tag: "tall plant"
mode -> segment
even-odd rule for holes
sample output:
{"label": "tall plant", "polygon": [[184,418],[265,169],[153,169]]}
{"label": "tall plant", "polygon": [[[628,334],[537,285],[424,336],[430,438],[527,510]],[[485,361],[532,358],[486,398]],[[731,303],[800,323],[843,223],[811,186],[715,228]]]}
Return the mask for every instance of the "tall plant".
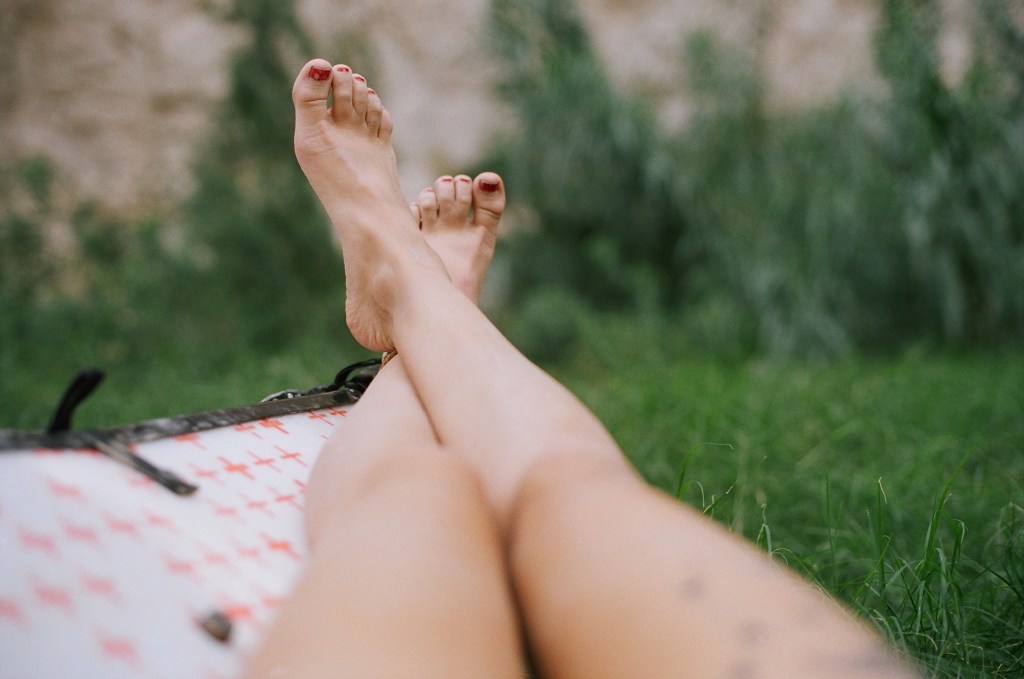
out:
{"label": "tall plant", "polygon": [[300,328],[309,327],[314,319],[340,309],[339,296],[343,283],[340,261],[334,252],[323,213],[295,161],[292,143],[293,117],[289,96],[294,72],[287,55],[312,53],[310,40],[301,27],[292,0],[235,0],[228,18],[246,28],[251,38],[234,56],[230,70],[230,87],[208,146],[196,165],[197,189],[187,208],[191,239],[207,261],[207,274],[199,279],[204,290],[198,292],[217,306],[230,305],[210,315],[221,322],[210,327],[226,342],[244,339],[264,348],[281,344]]}
{"label": "tall plant", "polygon": [[890,95],[885,110],[889,127],[886,141],[887,161],[902,189],[903,206],[901,220],[920,306],[934,334],[951,343],[987,342],[1024,331],[1024,196],[1024,99],[1024,34],[1010,17],[1009,2],[986,0],[982,4],[972,63],[961,85],[949,86],[941,75],[937,42],[939,9],[936,1],[886,0],[876,41],[878,66],[889,84]]}
{"label": "tall plant", "polygon": [[525,235],[516,245],[523,255],[514,259],[521,286],[555,279],[559,284],[577,291],[599,306],[615,306],[632,300],[641,285],[666,304],[677,302],[686,288],[689,249],[682,244],[688,231],[681,212],[673,205],[670,184],[671,168],[649,114],[640,100],[615,93],[592,47],[574,3],[555,0],[491,3],[490,23],[492,43],[506,65],[500,91],[517,113],[519,127],[500,153],[503,168],[521,195],[526,195],[538,223],[535,234]]}
{"label": "tall plant", "polygon": [[1024,330],[1024,160],[1024,36],[1010,18],[1006,0],[985,0],[979,14],[973,64],[962,83],[952,85],[941,76],[938,57],[939,9],[934,0],[885,0],[876,34],[876,62],[889,87],[884,93],[849,95],[836,102],[787,113],[768,109],[757,53],[726,48],[706,34],[692,35],[686,52],[693,116],[682,133],[669,135],[655,128],[638,95],[621,95],[609,84],[571,2],[531,0],[520,3],[491,3],[496,46],[508,69],[502,93],[518,113],[519,126],[500,151],[510,176],[531,206],[537,222],[513,251],[520,290],[554,285],[567,288],[599,307],[617,307],[653,292],[666,310],[682,309],[699,324],[720,326],[706,334],[766,353],[834,355],[855,349],[888,350],[923,340],[949,345],[976,345],[1018,340]]}

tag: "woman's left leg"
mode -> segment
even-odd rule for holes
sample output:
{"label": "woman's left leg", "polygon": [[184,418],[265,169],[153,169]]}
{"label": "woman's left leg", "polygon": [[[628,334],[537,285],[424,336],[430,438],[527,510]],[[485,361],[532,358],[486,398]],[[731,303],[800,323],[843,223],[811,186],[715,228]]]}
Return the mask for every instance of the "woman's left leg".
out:
{"label": "woman's left leg", "polygon": [[[496,525],[474,469],[451,452],[443,450],[398,357],[384,366],[334,439],[326,445],[313,471],[306,496],[306,525],[312,553],[309,567],[251,665],[252,677],[403,676],[487,677],[520,676],[523,664],[519,629]],[[475,303],[493,253],[497,227],[506,200],[499,176],[486,172],[474,179],[462,175],[440,177],[412,206],[425,237],[442,260],[456,287]],[[372,94],[369,107],[379,107],[379,99]]]}
{"label": "woman's left leg", "polygon": [[399,362],[390,362],[367,391],[357,409],[361,411],[323,451],[308,492],[311,534],[311,558],[307,569],[250,666],[250,677],[512,677],[522,675],[521,643],[513,599],[508,584],[498,532],[475,472],[465,462],[445,451],[404,415],[418,410],[417,398]]}

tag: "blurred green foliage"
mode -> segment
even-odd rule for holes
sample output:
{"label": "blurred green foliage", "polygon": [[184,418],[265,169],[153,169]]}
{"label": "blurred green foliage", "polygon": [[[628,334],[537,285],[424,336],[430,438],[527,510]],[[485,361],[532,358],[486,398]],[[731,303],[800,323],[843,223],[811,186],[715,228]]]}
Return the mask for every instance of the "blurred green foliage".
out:
{"label": "blurred green foliage", "polygon": [[[287,55],[312,53],[312,45],[298,23],[293,3],[270,0],[236,0],[228,19],[249,29],[253,39],[234,56],[230,69],[230,90],[220,110],[212,139],[195,167],[199,185],[185,210],[194,247],[208,257],[197,295],[211,305],[208,316],[222,320],[205,329],[228,347],[241,338],[266,351],[288,342],[295,333],[312,330],[342,307],[343,277],[341,260],[333,248],[323,212],[294,158],[293,144],[294,118],[290,96],[294,74]],[[233,313],[220,317],[223,307],[232,307]]]}
{"label": "blurred green foliage", "polygon": [[[113,218],[93,204],[79,205],[69,220],[53,201],[55,170],[45,158],[31,158],[0,173],[0,427],[41,427],[63,388],[77,371],[90,366],[109,370],[108,383],[83,409],[86,419],[97,401],[96,425],[253,401],[279,389],[327,383],[341,366],[367,356],[348,336],[343,325],[343,271],[323,212],[293,157],[293,116],[290,97],[295,55],[312,51],[290,3],[273,0],[236,0],[224,19],[242,25],[251,37],[232,58],[229,91],[194,166],[198,187],[176,217],[166,220]],[[146,391],[144,400],[121,397]]]}
{"label": "blurred green foliage", "polygon": [[854,350],[886,351],[921,342],[944,346],[987,346],[1017,342],[1024,336],[1024,40],[1005,0],[985,0],[977,6],[973,60],[962,82],[951,84],[941,78],[938,50],[939,3],[932,0],[884,0],[875,37],[876,64],[886,83],[885,92],[854,95],[799,111],[769,109],[756,49],[729,48],[702,32],[690,37],[685,56],[693,115],[681,132],[660,131],[640,94],[616,92],[592,49],[574,3],[555,0],[491,3],[491,34],[507,73],[500,91],[517,113],[519,126],[495,152],[491,163],[505,171],[514,194],[529,206],[533,221],[510,245],[514,289],[524,313],[537,319],[512,322],[525,346],[550,354],[551,327],[567,324],[536,309],[585,301],[593,309],[630,309],[688,316],[684,342],[713,352],[835,356]]}
{"label": "blurred green foliage", "polygon": [[[852,351],[893,351],[909,345],[981,347],[1019,343],[1024,332],[1024,72],[1024,38],[1006,0],[985,0],[978,5],[972,64],[955,85],[939,77],[939,11],[933,0],[884,0],[875,39],[876,61],[886,88],[801,110],[770,109],[754,41],[751,49],[730,49],[703,32],[689,37],[684,55],[692,114],[685,127],[670,134],[660,128],[644,97],[612,86],[571,1],[492,2],[490,44],[504,66],[501,93],[517,113],[518,123],[485,162],[506,174],[513,198],[527,205],[529,220],[503,247],[511,274],[512,303],[498,314],[505,329],[534,358],[557,361],[608,313],[627,313],[636,323],[671,328],[664,342],[726,358],[762,354],[832,357]],[[198,188],[174,220],[124,222],[91,205],[80,205],[69,221],[53,207],[54,169],[41,157],[0,171],[0,334],[5,394],[25,390],[45,369],[66,379],[80,366],[115,364],[134,376],[156,363],[177,366],[181,375],[226,376],[308,343],[360,355],[342,328],[342,271],[320,208],[293,158],[290,88],[295,58],[312,50],[290,2],[235,0],[225,18],[246,28],[251,38],[232,59],[228,93],[195,167]]]}

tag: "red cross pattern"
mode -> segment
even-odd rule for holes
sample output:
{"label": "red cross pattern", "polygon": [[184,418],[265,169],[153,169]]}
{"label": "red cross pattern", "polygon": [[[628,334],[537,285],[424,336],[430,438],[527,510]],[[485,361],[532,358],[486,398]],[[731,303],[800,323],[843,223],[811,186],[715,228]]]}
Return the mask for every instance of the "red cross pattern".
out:
{"label": "red cross pattern", "polygon": [[[261,639],[273,611],[285,601],[302,568],[306,553],[302,509],[308,475],[323,444],[324,431],[348,411],[333,408],[267,419],[136,444],[136,454],[198,486],[194,495],[177,496],[140,474],[88,450],[32,449],[0,456],[0,545],[0,619],[0,648],[4,648],[1,675],[38,679],[60,676],[100,676],[112,679],[155,679],[168,676],[237,677]],[[196,610],[222,612],[234,623],[229,643],[214,643],[196,622]],[[54,639],[60,639],[61,653],[54,653]]]}
{"label": "red cross pattern", "polygon": [[236,462],[232,462],[226,459],[222,456],[217,458],[224,463],[223,471],[230,473],[235,473],[240,474],[251,480],[254,478],[248,470],[250,466],[248,464]]}
{"label": "red cross pattern", "polygon": [[242,558],[265,563],[262,554],[262,548],[255,546],[247,546],[236,543],[234,543],[235,553]]}
{"label": "red cross pattern", "polygon": [[136,487],[149,486],[156,484],[154,480],[144,475],[133,473],[126,473],[124,476],[129,485]]}
{"label": "red cross pattern", "polygon": [[77,500],[83,502],[87,501],[84,493],[80,486],[73,484],[69,484],[63,483],[55,479],[48,478],[47,483],[49,490],[55,498],[64,498]]}
{"label": "red cross pattern", "polygon": [[32,588],[34,592],[36,600],[41,604],[45,606],[52,606],[64,609],[70,613],[74,608],[71,596],[67,589],[55,586],[39,583],[35,583]]}
{"label": "red cross pattern", "polygon": [[48,535],[31,531],[26,529],[19,530],[21,544],[27,549],[42,552],[52,557],[56,557],[58,553],[57,547],[54,538]]}
{"label": "red cross pattern", "polygon": [[273,457],[261,457],[250,450],[246,452],[253,458],[254,467],[267,467],[280,475],[281,470],[275,466],[277,460]]}
{"label": "red cross pattern", "polygon": [[215,469],[205,469],[200,467],[194,463],[190,464],[197,481],[197,482],[202,483],[208,478],[223,487],[224,482],[218,478],[221,470]]}
{"label": "red cross pattern", "polygon": [[191,443],[195,445],[201,450],[205,450],[205,447],[202,443],[199,434],[193,433],[188,434],[184,434],[173,437],[176,441],[184,443]]}
{"label": "red cross pattern", "polygon": [[273,429],[283,434],[289,434],[283,427],[283,423],[279,420],[275,419],[264,419],[259,421],[260,426],[266,429]]}
{"label": "red cross pattern", "polygon": [[285,504],[300,510],[302,509],[302,504],[297,500],[298,495],[295,491],[289,492],[282,492],[272,487],[267,488],[273,495],[273,500],[278,506]]}
{"label": "red cross pattern", "polygon": [[272,552],[285,554],[297,560],[301,558],[294,548],[291,540],[279,539],[263,534],[263,536],[267,548]]}
{"label": "red cross pattern", "polygon": [[173,574],[197,578],[198,574],[194,563],[174,556],[165,554],[164,557],[165,564],[169,572]]}
{"label": "red cross pattern", "polygon": [[209,548],[199,543],[202,550],[202,562],[205,566],[216,567],[222,567],[234,571],[238,570],[228,553]]}
{"label": "red cross pattern", "polygon": [[258,439],[262,438],[258,432],[255,424],[248,423],[237,424],[234,428],[236,432],[247,432],[249,433]]}
{"label": "red cross pattern", "polygon": [[242,517],[239,511],[239,507],[230,505],[223,505],[214,500],[209,500],[207,504],[212,508],[216,516],[227,518],[229,517],[240,524],[246,524],[246,519]]}
{"label": "red cross pattern", "polygon": [[244,494],[240,494],[246,510],[259,511],[269,516],[273,516],[273,512],[269,508],[270,500],[255,500]]}
{"label": "red cross pattern", "polygon": [[98,546],[100,541],[96,530],[92,526],[76,524],[68,520],[64,520],[63,525],[64,534],[70,540],[88,543]]}
{"label": "red cross pattern", "polygon": [[135,522],[130,520],[121,518],[114,516],[105,515],[105,521],[107,526],[112,533],[127,536],[137,540],[143,539]]}
{"label": "red cross pattern", "polygon": [[285,460],[295,461],[305,467],[309,466],[302,460],[302,453],[295,451],[288,451],[278,445],[273,446],[281,453],[278,459]]}
{"label": "red cross pattern", "polygon": [[80,579],[85,589],[94,594],[99,595],[112,600],[118,600],[120,596],[112,579],[108,577],[99,576],[84,572],[80,575]]}
{"label": "red cross pattern", "polygon": [[167,529],[172,532],[180,534],[180,530],[175,523],[169,516],[155,513],[147,510],[143,514],[148,527]]}
{"label": "red cross pattern", "polygon": [[20,605],[12,599],[0,597],[0,620],[6,620],[15,623],[19,625],[23,625],[25,621],[25,616]]}
{"label": "red cross pattern", "polygon": [[313,411],[306,416],[310,419],[314,419],[329,425],[329,426],[333,426],[333,423],[328,419],[328,415],[322,411]]}
{"label": "red cross pattern", "polygon": [[127,638],[114,636],[101,632],[97,634],[97,641],[103,653],[112,659],[119,661],[126,662],[132,665],[138,665],[140,660],[133,641]]}

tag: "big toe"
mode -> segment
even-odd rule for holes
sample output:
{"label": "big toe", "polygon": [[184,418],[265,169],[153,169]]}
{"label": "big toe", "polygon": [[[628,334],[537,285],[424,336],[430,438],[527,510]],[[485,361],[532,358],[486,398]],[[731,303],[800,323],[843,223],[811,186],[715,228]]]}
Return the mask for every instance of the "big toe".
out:
{"label": "big toe", "polygon": [[302,67],[293,85],[292,96],[296,112],[296,123],[298,127],[313,125],[325,119],[328,115],[327,101],[331,88],[332,67],[330,63],[322,59],[313,59]]}
{"label": "big toe", "polygon": [[491,172],[483,172],[473,180],[472,195],[473,220],[476,225],[492,230],[496,229],[499,221],[504,211],[506,203],[505,187],[501,178],[498,174]]}

